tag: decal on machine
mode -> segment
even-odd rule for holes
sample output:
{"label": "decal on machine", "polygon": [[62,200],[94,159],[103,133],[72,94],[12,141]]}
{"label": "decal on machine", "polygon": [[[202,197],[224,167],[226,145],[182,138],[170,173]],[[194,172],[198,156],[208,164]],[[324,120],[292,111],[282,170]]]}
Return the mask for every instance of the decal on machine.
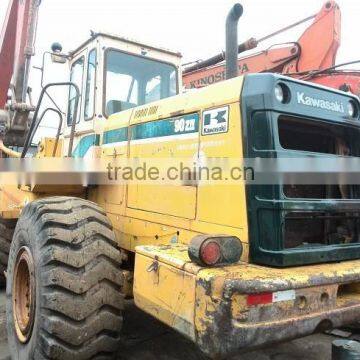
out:
{"label": "decal on machine", "polygon": [[344,106],[341,102],[337,101],[331,101],[313,97],[309,96],[308,96],[303,92],[297,92],[297,100],[298,104],[299,104],[312,107],[331,111],[341,113],[345,113],[345,110]]}
{"label": "decal on machine", "polygon": [[202,121],[202,135],[210,135],[214,134],[225,133],[228,131],[229,119],[229,106],[224,106],[226,107],[217,108],[209,110],[203,112]]}
{"label": "decal on machine", "polygon": [[198,133],[199,121],[199,117],[198,113],[191,113],[178,117],[165,119],[143,123],[132,126],[131,136],[131,140],[147,140],[154,141],[155,138],[168,138],[172,136],[176,136],[177,138],[181,135],[186,135],[190,134],[195,135]]}

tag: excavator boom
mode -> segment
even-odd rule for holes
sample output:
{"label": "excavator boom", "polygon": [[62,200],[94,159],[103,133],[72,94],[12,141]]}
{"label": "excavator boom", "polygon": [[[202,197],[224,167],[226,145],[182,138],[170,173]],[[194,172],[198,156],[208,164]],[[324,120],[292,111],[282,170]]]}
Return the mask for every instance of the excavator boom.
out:
{"label": "excavator boom", "polygon": [[26,102],[26,92],[28,84],[29,66],[30,59],[34,54],[34,45],[37,21],[38,14],[39,0],[26,0],[22,1],[16,0],[11,0],[9,4],[8,9],[0,38],[0,67],[1,71],[0,84],[0,107],[4,106],[7,99],[7,93],[10,87],[11,82],[15,89],[17,102]]}
{"label": "excavator boom", "polygon": [[[280,46],[275,46],[250,56],[240,58],[238,62],[239,74],[263,72],[281,72],[286,64],[293,59],[297,59],[300,53],[300,49],[297,43],[290,44],[283,44]],[[225,80],[225,64],[221,64],[215,66],[203,68],[192,72],[184,73],[183,78],[183,83],[186,88],[199,88],[210,85],[217,82]]]}
{"label": "excavator boom", "polygon": [[[262,38],[258,40],[252,39],[252,47],[238,47],[244,50],[255,47],[261,42],[269,38],[309,20],[313,19],[312,23],[301,36],[297,42],[273,46],[266,50],[244,57],[239,58],[239,74],[259,72],[274,72],[292,75],[301,72],[301,73],[310,71],[327,69],[335,64],[337,51],[340,45],[341,29],[341,16],[340,9],[336,2],[332,1],[327,1],[318,14],[313,15]],[[202,67],[201,63],[184,70],[183,83],[186,88],[197,88],[209,85],[219,81],[224,80],[225,66],[222,62],[211,66]],[[206,60],[203,64],[207,64]]]}
{"label": "excavator boom", "polygon": [[[28,127],[29,115],[33,108],[31,105],[27,104],[28,82],[31,58],[34,54],[34,46],[38,16],[38,10],[41,0],[10,0],[5,20],[0,36],[0,138],[6,138],[5,141],[10,145],[21,145],[23,139]],[[9,89],[11,94],[9,99]]]}

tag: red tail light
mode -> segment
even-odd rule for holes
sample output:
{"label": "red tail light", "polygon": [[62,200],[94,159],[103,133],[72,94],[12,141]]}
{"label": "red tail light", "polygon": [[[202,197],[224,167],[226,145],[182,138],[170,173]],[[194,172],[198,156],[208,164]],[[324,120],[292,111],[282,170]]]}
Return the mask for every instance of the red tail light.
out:
{"label": "red tail light", "polygon": [[220,247],[218,243],[210,240],[203,243],[200,249],[200,255],[201,259],[205,264],[210,265],[215,265],[219,260],[221,256],[221,251]]}
{"label": "red tail light", "polygon": [[193,238],[189,244],[188,253],[191,260],[201,266],[211,266],[225,264],[232,264],[238,262],[241,257],[243,249],[240,241],[237,237],[224,235],[198,235]]}

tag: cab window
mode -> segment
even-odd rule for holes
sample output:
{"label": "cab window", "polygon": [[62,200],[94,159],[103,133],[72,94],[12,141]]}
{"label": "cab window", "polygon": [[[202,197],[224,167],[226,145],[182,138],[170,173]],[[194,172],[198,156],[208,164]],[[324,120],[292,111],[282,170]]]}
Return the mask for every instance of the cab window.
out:
{"label": "cab window", "polygon": [[86,87],[85,93],[84,116],[84,120],[88,120],[92,119],[94,115],[95,101],[95,91],[96,69],[96,63],[97,59],[96,49],[90,51],[88,58],[87,70]]}
{"label": "cab window", "polygon": [[116,50],[108,50],[106,56],[105,103],[105,115],[108,116],[114,113],[129,109],[133,107],[176,95],[177,91],[177,84],[176,67],[170,64],[165,63],[142,57],[124,53]]}
{"label": "cab window", "polygon": [[[80,103],[82,87],[84,67],[84,57],[80,57],[76,62],[74,62],[71,68],[70,79],[71,82],[76,84],[79,88],[80,92],[79,107],[78,109],[76,123],[78,123],[80,118],[80,111],[81,105]],[[73,86],[70,86],[69,93],[68,109],[67,122],[68,127],[73,123],[73,119],[75,112],[76,92]]]}
{"label": "cab window", "polygon": [[146,85],[145,101],[146,103],[154,101],[161,99],[161,77],[159,76],[155,76],[155,77],[149,80]]}

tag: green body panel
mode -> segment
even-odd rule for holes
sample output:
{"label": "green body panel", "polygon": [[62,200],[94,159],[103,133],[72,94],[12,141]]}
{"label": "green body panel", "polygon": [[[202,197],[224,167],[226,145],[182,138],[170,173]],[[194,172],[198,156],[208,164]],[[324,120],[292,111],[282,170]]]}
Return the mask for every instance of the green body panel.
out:
{"label": "green body panel", "polygon": [[162,137],[175,135],[179,135],[198,132],[199,126],[199,117],[198,113],[191,113],[193,114],[188,114],[178,117],[165,119],[157,121],[153,121],[132,126],[131,131],[131,140],[135,140],[148,139],[158,137]]}
{"label": "green body panel", "polygon": [[72,157],[76,158],[80,158],[84,157],[88,150],[93,146],[98,146],[100,141],[100,136],[95,134],[91,134],[91,135],[84,136],[79,142],[72,154]]}
{"label": "green body panel", "polygon": [[[244,146],[244,157],[250,158],[311,157],[325,156],[325,155],[300,151],[285,150],[279,146],[277,121],[279,114],[284,114],[324,122],[341,124],[345,126],[360,128],[360,119],[349,120],[347,114],[347,104],[351,98],[358,103],[358,99],[344,93],[297,81],[271,74],[247,75],[245,80],[241,99],[242,107]],[[360,211],[360,199],[316,199],[286,198],[282,185],[247,185],[247,193],[249,224],[250,260],[255,263],[279,267],[355,259],[360,258],[360,243],[317,245],[285,249],[284,244],[284,232],[285,216],[290,213],[303,212],[313,213],[321,211],[331,214],[342,212],[354,213],[356,217]],[[344,108],[332,110],[321,107],[304,105],[297,97],[304,92],[308,96],[342,104]],[[276,100],[274,94],[274,86],[281,81],[290,88],[292,96],[289,103],[283,104]]]}
{"label": "green body panel", "polygon": [[128,127],[123,127],[125,128],[120,128],[104,132],[103,137],[103,144],[110,144],[119,142],[128,141]]}

